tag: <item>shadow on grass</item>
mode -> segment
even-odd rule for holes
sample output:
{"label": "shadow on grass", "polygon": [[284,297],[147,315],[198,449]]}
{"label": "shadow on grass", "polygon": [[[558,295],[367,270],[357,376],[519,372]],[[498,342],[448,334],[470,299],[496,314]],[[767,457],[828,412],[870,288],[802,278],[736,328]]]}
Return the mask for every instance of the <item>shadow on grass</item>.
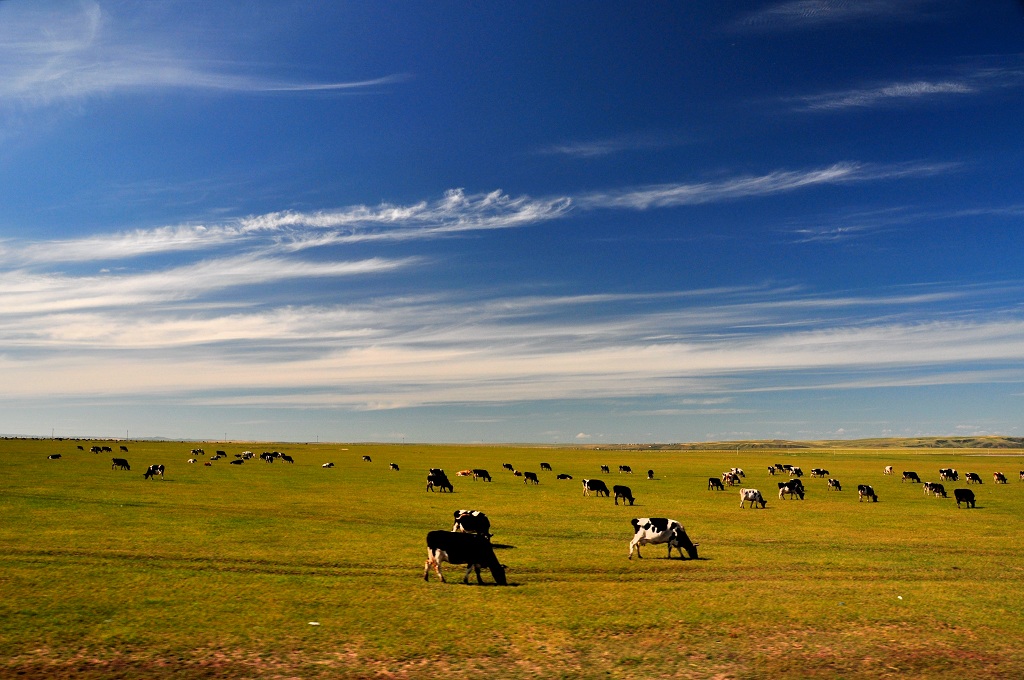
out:
{"label": "shadow on grass", "polygon": [[514,545],[502,544],[492,543],[491,547],[496,550],[513,549],[516,547]]}

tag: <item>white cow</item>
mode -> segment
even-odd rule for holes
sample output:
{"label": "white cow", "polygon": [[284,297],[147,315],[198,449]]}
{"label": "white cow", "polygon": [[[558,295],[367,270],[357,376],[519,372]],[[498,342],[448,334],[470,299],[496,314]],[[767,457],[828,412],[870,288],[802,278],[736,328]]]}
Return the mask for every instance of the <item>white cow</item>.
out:
{"label": "white cow", "polygon": [[744,508],[744,503],[748,501],[751,503],[750,507],[754,508],[756,503],[760,504],[762,508],[766,507],[767,502],[763,497],[760,491],[756,489],[741,489],[740,493],[741,499],[741,508]]}
{"label": "white cow", "polygon": [[683,556],[682,551],[684,548],[691,559],[698,559],[697,547],[699,544],[692,543],[682,526],[678,521],[666,518],[635,518],[631,520],[634,530],[634,537],[630,544],[629,558],[631,560],[635,549],[638,558],[642,558],[640,551],[640,545],[668,543],[668,557],[671,558],[671,551],[673,547],[677,549],[682,560]]}
{"label": "white cow", "polygon": [[893,467],[894,466],[890,465],[885,467],[884,472],[885,475],[892,475],[893,473]]}

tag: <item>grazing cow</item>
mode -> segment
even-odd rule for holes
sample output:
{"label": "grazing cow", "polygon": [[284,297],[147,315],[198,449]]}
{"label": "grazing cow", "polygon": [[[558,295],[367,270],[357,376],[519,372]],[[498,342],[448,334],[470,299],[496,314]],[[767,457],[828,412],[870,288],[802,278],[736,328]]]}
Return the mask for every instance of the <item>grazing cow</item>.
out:
{"label": "grazing cow", "polygon": [[237,459],[229,462],[229,464],[236,465],[241,465],[245,463],[244,459]]}
{"label": "grazing cow", "polygon": [[773,476],[776,474],[776,470],[775,466],[769,466],[767,467],[768,473],[769,475]]}
{"label": "grazing cow", "polygon": [[828,481],[828,488],[832,490],[838,491],[842,491],[841,485],[839,480],[831,478]]}
{"label": "grazing cow", "polygon": [[910,471],[904,471],[902,474],[901,484],[903,482],[910,481],[914,483],[921,483],[919,476],[916,472]]}
{"label": "grazing cow", "polygon": [[619,473],[627,473],[632,474],[631,466],[627,465],[619,465],[618,470]]}
{"label": "grazing cow", "polygon": [[884,467],[884,475],[890,475],[894,474],[894,470],[892,465],[891,465]]}
{"label": "grazing cow", "polygon": [[598,497],[602,495],[606,497],[610,496],[610,493],[606,485],[602,480],[596,479],[583,479],[582,483],[584,490],[583,495],[588,496],[593,491]]}
{"label": "grazing cow", "polygon": [[958,509],[961,505],[961,503],[966,503],[968,508],[972,508],[976,507],[976,500],[974,492],[969,489],[954,489],[954,495]]}
{"label": "grazing cow", "polygon": [[191,449],[191,454],[196,455],[203,455],[206,453],[205,452],[202,448]]}
{"label": "grazing cow", "polygon": [[260,454],[260,458],[264,460],[265,462],[269,463],[273,463],[276,457],[273,453],[268,452],[264,452]]}
{"label": "grazing cow", "polygon": [[128,452],[128,447],[123,445],[122,444],[119,448],[121,452]]}
{"label": "grazing cow", "polygon": [[398,465],[394,463],[390,463],[389,466],[389,470],[394,471],[399,471],[400,469]]}
{"label": "grazing cow", "polygon": [[774,468],[778,471],[785,471],[787,467],[785,464],[781,464],[778,463],[774,464]]}
{"label": "grazing cow", "polygon": [[514,466],[510,463],[503,463],[502,468],[509,471],[513,471],[514,470]]}
{"label": "grazing cow", "polygon": [[163,464],[151,464],[148,468],[144,475],[144,479],[154,478],[159,475],[163,481],[164,477],[165,467]]}
{"label": "grazing cow", "polygon": [[802,477],[804,473],[803,473],[801,468],[796,466],[791,466],[791,469],[789,470],[790,476],[794,476],[798,478]]}
{"label": "grazing cow", "polygon": [[454,532],[471,533],[480,535],[489,540],[493,535],[489,532],[490,526],[490,521],[484,513],[476,510],[458,510],[454,512],[454,524],[452,530]]}
{"label": "grazing cow", "polygon": [[123,470],[130,470],[129,464],[127,460],[123,458],[112,458],[112,470],[116,468]]}
{"label": "grazing cow", "polygon": [[190,458],[187,462],[190,464],[195,464],[197,461],[198,460],[194,458]]}
{"label": "grazing cow", "polygon": [[209,467],[212,466],[212,463],[208,462],[205,462],[204,465],[205,466]]}
{"label": "grazing cow", "polygon": [[993,472],[993,479],[994,483],[1006,484],[1007,480],[1003,473],[999,472]]}
{"label": "grazing cow", "polygon": [[436,486],[442,493],[446,490],[450,493],[454,492],[453,486],[442,469],[431,469],[428,474],[427,478],[426,491],[433,491]]}
{"label": "grazing cow", "polygon": [[605,465],[601,465],[600,467],[600,471],[604,473],[610,473],[610,471],[609,466]]}
{"label": "grazing cow", "polygon": [[745,477],[745,473],[744,472],[741,468],[734,467],[729,470],[733,473],[733,474],[739,477]]}
{"label": "grazing cow", "polygon": [[51,454],[47,456],[49,460],[54,460],[62,458],[62,454]]}
{"label": "grazing cow", "polygon": [[479,479],[489,482],[493,481],[489,473],[486,469],[472,469],[474,482]]}
{"label": "grazing cow", "polygon": [[729,486],[733,486],[740,483],[740,479],[734,472],[729,471],[722,474],[722,482]]}
{"label": "grazing cow", "polygon": [[792,484],[800,481],[797,479],[789,482],[785,482],[779,483],[779,499],[782,500],[788,494],[791,500],[794,496],[798,496],[803,501],[805,492],[802,484]]}
{"label": "grazing cow", "polygon": [[811,476],[817,478],[823,478],[828,477],[829,473],[828,469],[816,468],[812,468],[811,472]]}
{"label": "grazing cow", "polygon": [[635,503],[630,488],[622,485],[613,485],[614,502],[618,506],[618,501],[621,497],[623,500],[623,504],[624,506],[627,500],[631,506]]}
{"label": "grazing cow", "polygon": [[507,585],[505,566],[500,564],[489,541],[479,535],[444,531],[431,531],[426,535],[428,554],[424,569],[424,580],[429,582],[429,570],[433,567],[440,581],[445,582],[441,569],[441,563],[466,564],[467,568],[463,582],[468,585],[470,573],[475,570],[478,583],[482,583],[480,568],[488,568],[497,585]]}
{"label": "grazing cow", "polygon": [[969,472],[965,474],[965,479],[968,484],[973,483],[981,484],[983,483],[980,477],[977,473]]}
{"label": "grazing cow", "polygon": [[540,464],[540,468],[543,472],[545,470],[549,471],[552,471],[552,467],[551,467],[550,463],[542,462]]}
{"label": "grazing cow", "polygon": [[528,471],[523,473],[524,479],[524,484],[527,483],[532,482],[535,484],[539,484],[539,480],[537,474],[537,473]]}
{"label": "grazing cow", "polygon": [[943,484],[932,482],[924,485],[926,494],[931,493],[937,497],[948,498],[948,496]]}
{"label": "grazing cow", "polygon": [[107,446],[102,446],[101,448],[103,452],[112,452],[112,451],[111,447]]}
{"label": "grazing cow", "polygon": [[959,481],[959,476],[957,470],[950,468],[940,468],[939,472],[940,478],[944,481]]}
{"label": "grazing cow", "polygon": [[862,501],[866,498],[871,498],[873,502],[877,502],[878,498],[872,487],[868,485],[860,484],[858,487],[858,502]]}
{"label": "grazing cow", "polygon": [[697,544],[693,543],[688,536],[684,528],[678,521],[666,518],[635,518],[631,520],[635,535],[630,543],[629,559],[632,559],[634,550],[641,560],[640,546],[648,544],[668,544],[668,558],[671,559],[671,551],[673,547],[677,549],[681,559],[685,559],[682,551],[685,549],[690,559],[698,559]]}
{"label": "grazing cow", "polygon": [[294,460],[291,456],[282,453],[280,456],[281,460],[294,464]]}
{"label": "grazing cow", "polygon": [[473,476],[473,473],[471,469],[465,469],[457,472],[456,475],[462,477],[469,477]]}
{"label": "grazing cow", "polygon": [[517,470],[513,470],[513,475],[518,477],[522,477],[523,475],[523,473]]}
{"label": "grazing cow", "polygon": [[647,479],[650,480],[654,480],[654,473],[653,469],[649,469],[647,472]]}
{"label": "grazing cow", "polygon": [[370,456],[368,455],[363,455],[362,457],[362,461],[367,462],[372,462],[372,460]]}
{"label": "grazing cow", "polygon": [[708,477],[708,490],[724,490],[724,486],[721,480],[715,477]]}
{"label": "grazing cow", "polygon": [[741,489],[740,493],[741,501],[741,508],[743,508],[745,502],[750,502],[750,507],[753,509],[758,502],[765,509],[767,501],[763,497],[760,491],[756,489]]}
{"label": "grazing cow", "polygon": [[81,445],[77,445],[77,449],[80,450],[84,451],[84,447]]}
{"label": "grazing cow", "polygon": [[332,468],[336,465],[332,462],[329,462],[322,464],[321,468]]}
{"label": "grazing cow", "polygon": [[223,450],[216,450],[215,453],[217,455],[221,455],[226,457],[227,453]]}
{"label": "grazing cow", "polygon": [[93,446],[90,448],[90,452],[97,454],[101,452],[102,451],[101,447],[97,446]]}
{"label": "grazing cow", "polygon": [[557,479],[560,480],[572,480],[573,478],[572,476],[568,474],[563,473],[557,475]]}

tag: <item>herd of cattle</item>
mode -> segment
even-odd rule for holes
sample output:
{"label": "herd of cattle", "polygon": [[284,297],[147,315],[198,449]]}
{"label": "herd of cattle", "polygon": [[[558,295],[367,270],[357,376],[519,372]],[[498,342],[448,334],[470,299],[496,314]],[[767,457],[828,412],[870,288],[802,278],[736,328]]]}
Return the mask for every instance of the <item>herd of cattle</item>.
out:
{"label": "herd of cattle", "polygon": [[[478,583],[482,583],[480,569],[489,569],[496,584],[507,585],[506,568],[495,556],[489,517],[477,510],[456,510],[451,531],[430,531],[427,535],[427,559],[424,565],[424,579],[428,581],[431,567],[443,582],[441,563],[467,565],[463,582],[468,583],[470,574],[475,572]],[[692,542],[681,524],[670,518],[632,518],[633,537],[629,545],[629,560],[635,553],[640,559],[640,546],[667,544],[669,559],[674,547],[682,560],[684,549],[690,559],[697,559],[697,544]],[[804,499],[807,491],[802,480],[804,473],[799,466],[775,464],[767,467],[768,475],[788,474],[788,480],[777,483],[779,499]],[[921,484],[925,495],[949,498],[943,483],[960,481],[960,473],[954,468],[939,468],[937,482],[923,482],[915,471],[902,471],[901,483]],[[603,480],[594,478],[582,479],[583,496],[614,497],[614,503],[632,504],[636,501],[629,486],[613,485],[611,491]],[[726,486],[741,486],[747,474],[740,468],[733,467],[716,477],[708,477],[708,491],[723,491]],[[454,486],[442,468],[429,468],[425,490],[454,493]],[[767,507],[768,501],[758,488],[740,488],[740,507]],[[831,477],[827,469],[811,468],[810,478],[827,479],[826,491],[842,492],[840,480]],[[954,488],[953,493],[957,506],[975,507],[976,499],[974,491],[968,488]],[[501,467],[527,484],[540,484],[539,473],[518,470],[509,462]],[[490,483],[493,478],[485,468],[471,468],[458,471],[455,476]],[[878,502],[878,496],[870,484],[857,484],[858,501]],[[292,456],[275,451],[259,453],[259,458],[269,464],[277,460],[294,463]],[[144,479],[164,478],[165,468],[163,464],[148,465]],[[234,454],[230,464],[239,465],[256,456],[252,451]],[[113,457],[111,469],[131,470],[127,458]],[[963,477],[966,484],[983,484],[981,475],[968,471]],[[219,449],[204,465],[208,466],[229,455]],[[1002,472],[993,472],[993,483],[1006,484],[1008,479]],[[113,452],[109,446],[92,446],[92,453]],[[619,474],[633,474],[629,465],[619,465]],[[555,479],[564,481],[574,479],[570,474],[558,473]],[[554,472],[550,463],[541,462],[540,471]],[[885,466],[883,475],[895,475],[893,466]],[[191,450],[192,456],[206,455],[202,448]],[[396,462],[388,465],[389,471],[401,471]],[[600,464],[600,471],[609,474],[611,467]],[[654,470],[647,470],[647,479],[654,480]],[[323,463],[322,468],[334,468],[334,462]],[[62,454],[50,454],[49,459],[60,459]],[[370,463],[372,457],[364,455],[361,460]],[[193,456],[187,463],[193,464],[199,461]],[[121,452],[128,452],[127,446],[120,446]],[[1020,470],[1020,479],[1024,482],[1024,470]]]}

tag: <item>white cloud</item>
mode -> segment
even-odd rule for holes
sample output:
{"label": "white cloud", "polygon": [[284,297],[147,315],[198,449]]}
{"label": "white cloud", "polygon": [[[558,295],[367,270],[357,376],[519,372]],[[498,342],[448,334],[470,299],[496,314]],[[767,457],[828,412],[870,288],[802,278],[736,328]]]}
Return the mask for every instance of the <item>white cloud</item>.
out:
{"label": "white cloud", "polygon": [[[219,54],[204,57],[176,45],[179,41],[170,28],[138,28],[145,22],[136,16],[122,18],[105,11],[99,2],[80,2],[76,7],[71,3],[0,3],[0,71],[5,75],[0,81],[0,102],[6,105],[45,106],[63,101],[127,90],[175,88],[249,92],[343,91],[366,90],[402,81],[406,76],[396,74],[342,82],[314,82],[268,76]],[[134,7],[135,13],[144,14],[144,7]]]}
{"label": "white cloud", "polygon": [[742,31],[761,31],[811,29],[830,24],[854,27],[866,23],[920,21],[934,16],[927,9],[929,5],[934,5],[933,0],[788,0],[745,15],[733,25],[734,29]]}
{"label": "white cloud", "polygon": [[943,96],[973,94],[979,92],[978,88],[967,82],[944,81],[940,82],[916,81],[912,82],[898,82],[870,88],[841,91],[801,97],[801,109],[811,111],[836,110],[854,108],[868,108]]}

